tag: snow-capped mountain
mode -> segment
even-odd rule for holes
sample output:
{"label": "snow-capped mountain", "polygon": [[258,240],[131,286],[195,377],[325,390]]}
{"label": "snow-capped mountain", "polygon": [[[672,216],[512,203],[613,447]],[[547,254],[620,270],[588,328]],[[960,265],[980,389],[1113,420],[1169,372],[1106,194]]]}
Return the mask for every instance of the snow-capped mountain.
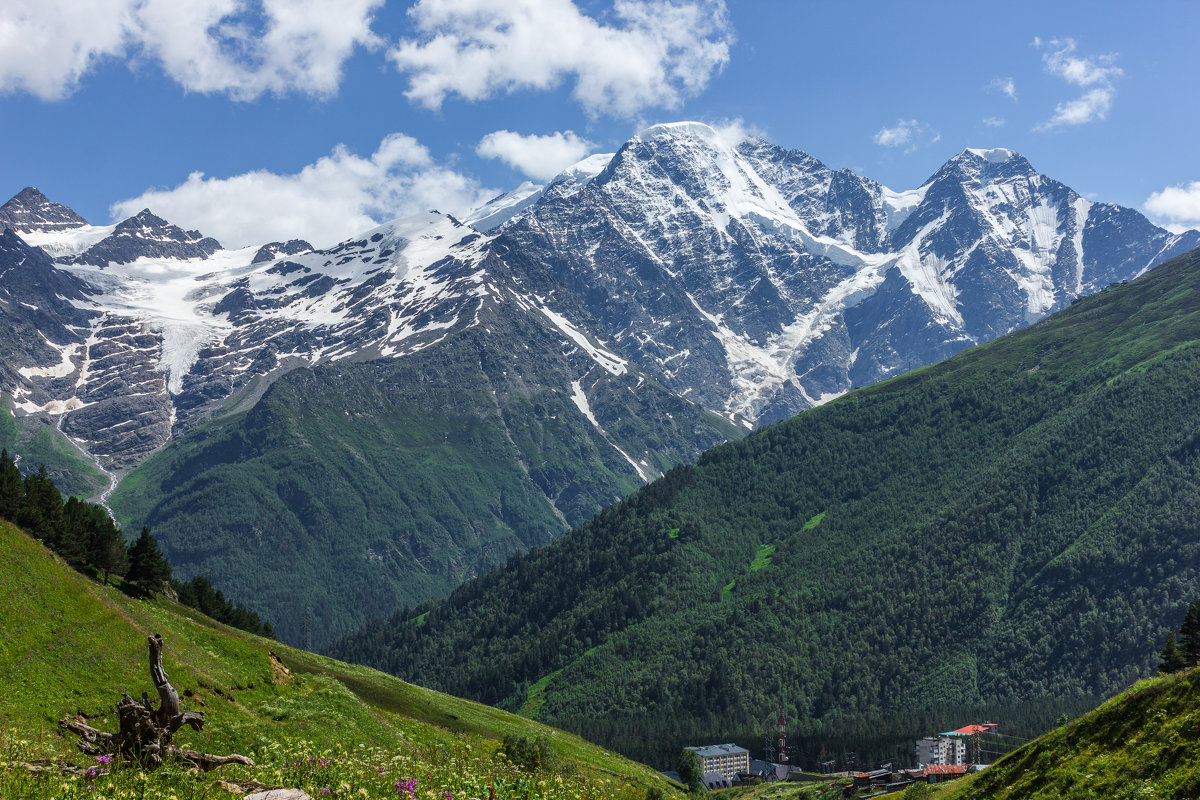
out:
{"label": "snow-capped mountain", "polygon": [[[82,455],[101,476],[90,485],[128,514],[126,525],[151,524],[181,574],[207,573],[235,597],[264,611],[284,636],[317,644],[353,629],[370,617],[441,594],[518,550],[543,543],[671,467],[738,433],[731,423],[673,394],[600,336],[596,322],[561,283],[504,239],[477,231],[443,214],[390,222],[323,251],[298,240],[230,250],[194,231],[185,231],[145,211],[114,226],[92,226],[76,216],[47,219],[41,195],[26,190],[34,209],[14,199],[0,244],[0,316],[15,332],[0,348],[0,380],[20,436],[0,427],[0,440],[18,455],[38,452],[34,442],[49,423],[70,439],[53,477],[76,492],[87,485],[76,464]],[[266,565],[244,553],[272,542]],[[309,579],[303,604],[294,587],[299,575]],[[121,479],[137,466],[144,467],[127,486]]]}
{"label": "snow-capped mountain", "polygon": [[[288,369],[349,359],[398,358],[438,343],[453,330],[484,324],[486,306],[511,303],[557,333],[565,350],[586,356],[575,378],[585,382],[593,369],[614,376],[627,372],[627,358],[606,348],[570,297],[560,299],[561,287],[513,268],[499,253],[492,238],[441,214],[388,223],[327,250],[315,251],[303,240],[230,250],[195,231],[184,231],[146,210],[114,226],[93,227],[68,210],[50,217],[40,212],[49,203],[35,190],[27,190],[8,204],[17,235],[41,247],[27,255],[77,288],[72,296],[59,295],[64,313],[87,322],[44,342],[43,352],[18,368],[23,379],[8,387],[18,411],[27,414],[69,411],[62,428],[106,466],[131,467],[239,391],[261,392],[263,385]],[[644,481],[659,473],[649,460],[626,457],[627,468]],[[55,253],[59,259],[52,267],[41,251]],[[28,210],[21,199],[38,201]],[[576,403],[586,415],[586,398]]]}
{"label": "snow-capped mountain", "polygon": [[76,493],[103,492],[131,525],[151,524],[182,574],[207,573],[233,597],[265,613],[286,640],[319,646],[373,616],[438,595],[514,552],[546,541],[641,484],[725,438],[1002,334],[1200,243],[1200,233],[1169,234],[1134,211],[1085,199],[1006,149],[965,150],[916,189],[901,192],[758,139],[737,140],[698,122],[651,126],[613,154],[592,156],[542,186],[524,185],[459,220],[440,214],[389,222],[322,251],[299,239],[233,250],[145,211],[114,225],[96,226],[30,188],[0,207],[0,314],[0,393],[17,424],[0,426],[0,442],[19,455],[53,460],[54,478]]}
{"label": "snow-capped mountain", "polygon": [[1200,233],[1170,234],[1132,210],[1087,200],[1062,184],[1036,172],[1023,156],[1003,148],[963,151],[916,190],[897,192],[847,170],[832,170],[813,157],[756,139],[735,140],[705,124],[686,122],[653,126],[635,137],[597,169],[596,158],[569,173],[564,192],[552,181],[532,203],[528,194],[500,230],[537,258],[578,295],[618,344],[671,387],[711,409],[763,423],[790,415],[848,390],[939,359],[1017,328],[1110,283],[1129,278],[1200,243]]}

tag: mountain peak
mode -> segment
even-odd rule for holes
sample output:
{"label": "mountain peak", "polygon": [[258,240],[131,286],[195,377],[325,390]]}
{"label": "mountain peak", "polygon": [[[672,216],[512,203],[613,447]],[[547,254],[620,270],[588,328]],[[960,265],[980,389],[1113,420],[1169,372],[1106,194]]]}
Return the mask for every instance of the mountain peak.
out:
{"label": "mountain peak", "polygon": [[19,192],[5,204],[6,206],[13,203],[17,203],[27,207],[35,206],[51,202],[38,188],[30,186],[23,189]]}
{"label": "mountain peak", "polygon": [[732,127],[718,128],[706,123],[697,121],[679,121],[652,125],[638,133],[631,141],[649,142],[658,140],[691,141],[716,149],[732,149],[748,138],[740,128]]}
{"label": "mountain peak", "polygon": [[148,208],[144,208],[133,216],[122,222],[118,227],[125,226],[130,228],[133,224],[149,227],[164,227],[170,224],[164,219],[156,215]]}
{"label": "mountain peak", "polygon": [[1038,174],[1036,170],[1024,156],[1013,150],[1001,147],[995,148],[967,148],[949,160],[927,183],[931,182],[941,176],[946,176],[956,181],[966,180],[973,183],[986,184],[1018,177],[1031,177]]}
{"label": "mountain peak", "polygon": [[34,187],[26,187],[0,207],[0,227],[9,227],[19,232],[60,230],[81,227],[88,224],[86,220],[71,209],[48,199],[41,191]]}
{"label": "mountain peak", "polygon": [[1002,148],[981,149],[979,148],[968,148],[962,153],[972,155],[982,159],[990,163],[1003,163],[1021,155],[1010,149]]}
{"label": "mountain peak", "polygon": [[150,209],[146,208],[116,225],[111,234],[94,245],[85,252],[70,260],[74,263],[83,263],[101,266],[111,263],[128,263],[142,257],[182,259],[199,258],[204,259],[221,249],[220,243],[196,230],[185,230],[156,215]]}

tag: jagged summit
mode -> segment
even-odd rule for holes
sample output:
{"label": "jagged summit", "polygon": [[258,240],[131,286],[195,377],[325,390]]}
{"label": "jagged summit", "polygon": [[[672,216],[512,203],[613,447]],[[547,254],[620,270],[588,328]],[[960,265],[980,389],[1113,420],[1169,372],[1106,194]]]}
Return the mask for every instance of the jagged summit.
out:
{"label": "jagged summit", "polygon": [[1000,147],[988,149],[968,148],[962,152],[977,156],[991,163],[1002,163],[1020,154],[1009,149]]}
{"label": "jagged summit", "polygon": [[33,187],[26,187],[0,207],[0,228],[7,227],[19,232],[62,230],[81,227],[88,224],[86,220],[70,208],[50,200],[39,190]]}
{"label": "jagged summit", "polygon": [[295,255],[313,250],[313,246],[305,240],[299,239],[292,239],[285,242],[270,242],[259,248],[251,262],[255,264],[274,260],[283,255]]}
{"label": "jagged summit", "polygon": [[966,180],[981,183],[987,183],[1022,178],[1044,178],[1022,154],[1007,148],[998,147],[989,149],[967,148],[952,158],[927,180],[926,184],[932,183],[944,177],[953,180]]}
{"label": "jagged summit", "polygon": [[102,266],[112,263],[129,263],[139,258],[204,259],[223,249],[218,241],[195,230],[186,231],[158,216],[148,208],[116,225],[109,234],[72,259],[72,263]]}

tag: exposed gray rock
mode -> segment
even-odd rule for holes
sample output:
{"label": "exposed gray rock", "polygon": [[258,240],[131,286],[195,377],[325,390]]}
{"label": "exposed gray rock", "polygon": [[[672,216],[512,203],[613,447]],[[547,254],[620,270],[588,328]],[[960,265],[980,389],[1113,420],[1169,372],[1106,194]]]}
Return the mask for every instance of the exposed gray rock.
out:
{"label": "exposed gray rock", "polygon": [[36,188],[28,186],[0,207],[0,233],[6,227],[18,232],[25,232],[35,230],[61,230],[79,227],[89,223],[70,208],[51,201]]}
{"label": "exposed gray rock", "polygon": [[70,259],[71,263],[105,266],[110,263],[129,263],[141,257],[182,259],[206,258],[221,248],[221,244],[211,237],[205,237],[198,231],[186,231],[156,216],[147,208],[136,215],[118,224],[111,234],[89,248],[83,253]]}

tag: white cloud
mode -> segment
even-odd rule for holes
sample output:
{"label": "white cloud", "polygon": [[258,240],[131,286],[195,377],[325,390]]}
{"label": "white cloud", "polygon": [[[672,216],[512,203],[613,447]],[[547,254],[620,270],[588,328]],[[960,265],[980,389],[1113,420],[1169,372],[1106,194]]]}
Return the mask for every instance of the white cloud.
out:
{"label": "white cloud", "polygon": [[1038,125],[1036,130],[1047,130],[1064,125],[1069,126],[1084,124],[1100,119],[1104,119],[1111,106],[1115,91],[1114,87],[1101,87],[1090,90],[1083,95],[1073,100],[1057,104],[1054,115],[1047,121]]}
{"label": "white cloud", "polygon": [[375,47],[381,42],[371,31],[372,16],[385,0],[97,0],[83,4],[69,0],[9,0],[14,6],[0,21],[0,91],[25,91],[46,99],[58,99],[72,92],[86,73],[104,58],[124,60],[134,65],[154,64],[188,91],[225,92],[238,99],[249,100],[268,92],[280,94],[296,91],[324,97],[336,93],[341,77],[341,66],[357,46]]}
{"label": "white cloud", "polygon": [[732,37],[723,0],[614,0],[610,25],[585,15],[572,0],[420,0],[408,11],[421,38],[401,40],[388,54],[398,69],[411,77],[406,97],[435,110],[452,93],[471,101],[524,89],[550,90],[573,77],[573,96],[591,115],[606,113],[630,117],[649,107],[677,108],[683,98],[698,93],[728,61]]}
{"label": "white cloud", "polygon": [[1006,123],[1006,119],[995,117],[985,117],[982,121],[985,126],[996,128],[1003,127]]}
{"label": "white cloud", "polygon": [[997,77],[989,84],[989,88],[997,90],[1004,94],[1016,103],[1018,99],[1014,79],[1010,77],[1001,78]]}
{"label": "white cloud", "polygon": [[356,156],[343,145],[294,174],[277,174],[261,170],[224,178],[210,178],[199,172],[192,173],[185,182],[171,189],[151,189],[137,197],[115,203],[110,210],[115,219],[129,216],[146,207],[182,227],[197,229],[220,240],[228,248],[301,237],[322,248],[367,229],[387,219],[423,213],[434,208],[447,213],[463,214],[497,192],[483,188],[473,179],[434,162],[427,149],[412,137],[394,133],[384,138],[375,153],[368,157]]}
{"label": "white cloud", "polygon": [[124,54],[132,4],[127,0],[99,0],[81,4],[74,0],[6,0],[4,12],[0,13],[0,92],[23,91],[48,100],[61,98],[70,92],[82,76],[101,59]]}
{"label": "white cloud", "polygon": [[1168,223],[1168,227],[1177,232],[1190,228],[1200,228],[1200,181],[1193,181],[1186,185],[1171,186],[1151,194],[1144,204],[1146,210]]}
{"label": "white cloud", "polygon": [[876,143],[886,147],[895,147],[909,144],[919,124],[916,120],[898,120],[897,125],[891,128],[885,126],[872,138]]}
{"label": "white cloud", "polygon": [[1043,131],[1065,126],[1081,125],[1106,117],[1116,93],[1114,82],[1124,72],[1114,65],[1116,54],[1082,57],[1075,55],[1077,44],[1072,38],[1044,41],[1035,37],[1034,46],[1052,48],[1043,55],[1044,66],[1049,73],[1065,80],[1069,83],[1088,90],[1077,98],[1057,104],[1054,115],[1048,120],[1036,126],[1035,130]]}
{"label": "white cloud", "polygon": [[748,139],[767,139],[767,134],[765,130],[753,124],[747,124],[741,117],[731,119],[724,119],[708,123],[728,146],[734,147]]}
{"label": "white cloud", "polygon": [[883,126],[872,138],[874,142],[882,146],[892,148],[903,147],[905,154],[911,153],[924,144],[934,144],[941,140],[940,132],[936,132],[929,136],[930,130],[929,126],[914,119],[907,120],[899,119],[894,127]]}
{"label": "white cloud", "polygon": [[532,135],[524,136],[508,130],[500,130],[487,134],[479,143],[475,151],[480,157],[500,159],[534,180],[545,181],[555,176],[565,168],[581,160],[590,153],[594,146],[592,142],[579,137],[572,131],[561,132],[545,135]]}

